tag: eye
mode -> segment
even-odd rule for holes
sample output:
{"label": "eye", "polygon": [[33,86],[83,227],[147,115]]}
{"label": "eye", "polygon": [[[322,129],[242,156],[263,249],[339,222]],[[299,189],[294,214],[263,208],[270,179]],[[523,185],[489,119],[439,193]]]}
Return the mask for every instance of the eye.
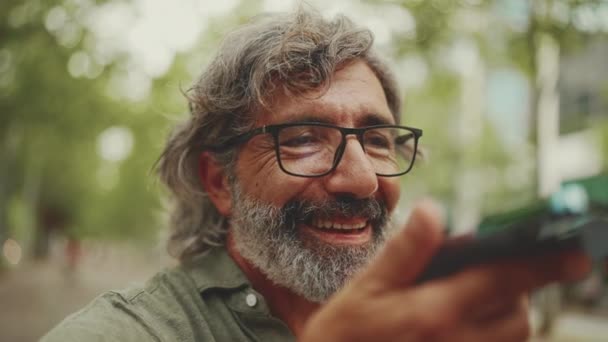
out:
{"label": "eye", "polygon": [[281,141],[281,146],[290,147],[302,147],[318,143],[319,141],[320,140],[316,137],[308,133],[309,134],[304,134],[297,136],[293,136]]}
{"label": "eye", "polygon": [[370,132],[370,133],[366,135],[365,140],[366,146],[374,148],[388,148],[391,146],[389,138],[385,135],[380,133],[381,132]]}
{"label": "eye", "polygon": [[397,137],[395,139],[396,144],[401,145],[408,143],[413,137],[414,139],[414,134],[410,133],[406,134],[404,134]]}

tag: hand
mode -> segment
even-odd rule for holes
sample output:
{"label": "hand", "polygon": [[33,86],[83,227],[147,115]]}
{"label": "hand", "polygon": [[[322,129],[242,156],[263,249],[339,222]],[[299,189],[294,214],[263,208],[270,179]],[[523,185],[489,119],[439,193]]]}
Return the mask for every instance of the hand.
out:
{"label": "hand", "polygon": [[354,278],[309,319],[301,336],[301,341],[520,341],[527,340],[529,332],[527,296],[530,291],[556,281],[570,281],[582,278],[590,270],[590,261],[583,255],[576,253],[564,253],[473,267],[451,276],[420,284],[415,284],[416,277],[420,274],[443,240],[440,216],[432,203],[422,203],[413,212],[407,227],[392,237],[374,261]]}

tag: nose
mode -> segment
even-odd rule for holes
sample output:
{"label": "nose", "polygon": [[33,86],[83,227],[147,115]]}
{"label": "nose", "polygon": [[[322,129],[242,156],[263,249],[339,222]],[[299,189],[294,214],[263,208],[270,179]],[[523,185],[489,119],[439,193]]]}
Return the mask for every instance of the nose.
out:
{"label": "nose", "polygon": [[368,198],[378,190],[378,179],[372,164],[367,157],[360,143],[356,138],[351,136],[347,140],[342,157],[335,170],[325,177],[325,186],[327,191],[335,195],[348,195],[357,198]]}

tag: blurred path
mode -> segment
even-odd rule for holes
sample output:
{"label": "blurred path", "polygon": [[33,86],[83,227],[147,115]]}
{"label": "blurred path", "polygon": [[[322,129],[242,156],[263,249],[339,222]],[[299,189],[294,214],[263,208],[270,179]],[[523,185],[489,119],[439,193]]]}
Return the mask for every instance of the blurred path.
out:
{"label": "blurred path", "polygon": [[604,317],[592,316],[582,313],[570,313],[558,318],[554,334],[556,337],[554,341],[564,342],[583,341],[605,342],[608,341],[608,318]]}
{"label": "blurred path", "polygon": [[69,314],[80,309],[98,295],[106,290],[121,288],[143,282],[156,271],[160,269],[165,261],[149,252],[147,253],[122,246],[97,246],[88,246],[76,270],[70,272],[63,257],[55,256],[44,262],[23,264],[17,268],[0,275],[0,341],[21,342],[35,341]]}

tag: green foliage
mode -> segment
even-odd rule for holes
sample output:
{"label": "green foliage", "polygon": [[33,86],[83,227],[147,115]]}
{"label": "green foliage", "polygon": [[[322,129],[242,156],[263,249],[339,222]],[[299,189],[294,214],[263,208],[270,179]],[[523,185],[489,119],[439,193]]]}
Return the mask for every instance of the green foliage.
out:
{"label": "green foliage", "polygon": [[[262,7],[260,1],[245,1],[229,15],[207,19],[207,29],[194,49],[176,56],[170,68],[164,75],[153,80],[149,95],[139,100],[128,100],[115,85],[115,77],[132,69],[127,56],[118,56],[94,75],[73,77],[68,70],[69,61],[79,52],[87,53],[97,43],[81,19],[82,6],[96,6],[102,3],[70,0],[51,2],[36,0],[3,0],[0,5],[0,242],[8,236],[27,237],[50,229],[81,237],[154,239],[161,226],[159,188],[151,169],[161,150],[174,118],[185,116],[186,106],[179,89],[186,90],[225,33],[258,12]],[[558,41],[562,54],[579,49],[598,33],[580,31],[573,23],[576,10],[582,6],[598,6],[602,1],[549,0],[535,2],[524,28],[514,29],[500,10],[511,0],[428,0],[401,0],[396,3],[407,9],[415,20],[417,33],[393,36],[396,59],[410,55],[421,56],[429,71],[424,85],[408,89],[403,123],[424,129],[422,144],[428,155],[403,181],[406,199],[429,193],[451,205],[457,200],[455,185],[463,172],[483,172],[492,168],[497,179],[485,180],[486,186],[481,186],[484,212],[504,210],[505,203],[524,203],[534,197],[533,184],[526,188],[510,189],[501,178],[516,157],[499,137],[500,133],[484,116],[477,139],[465,145],[460,143],[456,129],[461,116],[462,76],[446,67],[446,52],[455,41],[462,39],[473,42],[486,68],[507,67],[522,71],[533,85],[537,71],[535,43],[539,33],[548,33]],[[99,153],[99,136],[110,127],[122,127],[131,132],[134,143],[131,153],[122,161],[104,160]],[[67,41],[45,27],[49,10],[61,5],[73,30],[74,39]],[[463,24],[462,14],[472,14],[489,24],[478,30]],[[603,140],[604,151],[608,151],[608,125],[600,119],[596,127]],[[555,6],[566,6],[568,21],[558,20],[550,13]],[[372,5],[382,1],[367,1]],[[519,153],[530,153],[522,148]]]}
{"label": "green foliage", "polygon": [[[68,61],[74,52],[82,48],[82,40],[73,47],[64,47],[44,28],[44,21],[50,7],[44,2],[3,1],[0,12],[3,36],[2,51],[8,51],[13,72],[12,80],[3,90],[0,105],[0,136],[15,141],[10,149],[8,143],[3,145],[2,164],[11,166],[4,181],[4,203],[0,202],[0,207],[8,211],[8,202],[22,202],[16,207],[29,209],[11,213],[15,216],[31,216],[34,222],[31,234],[38,234],[42,231],[55,230],[79,236],[128,237],[155,236],[152,232],[158,229],[159,200],[149,170],[159,152],[164,124],[162,117],[151,109],[164,102],[151,100],[135,106],[125,101],[111,98],[107,95],[111,67],[96,78],[72,77],[68,71]],[[97,136],[107,128],[116,125],[127,127],[134,133],[135,146],[129,158],[120,164],[106,166],[115,169],[117,181],[110,187],[101,184],[99,175],[105,164],[112,163],[101,160],[97,152]],[[25,22],[16,26],[11,18],[24,5],[28,8]],[[11,235],[21,228],[16,224],[24,219],[15,219],[8,228]]]}

